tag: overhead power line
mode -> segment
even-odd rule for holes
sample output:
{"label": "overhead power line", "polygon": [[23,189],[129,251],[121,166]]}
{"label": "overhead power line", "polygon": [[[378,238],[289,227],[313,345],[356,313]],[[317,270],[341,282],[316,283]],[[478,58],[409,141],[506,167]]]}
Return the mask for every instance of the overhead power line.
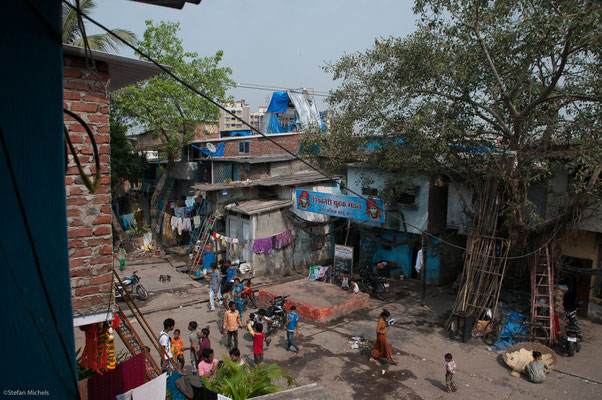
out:
{"label": "overhead power line", "polygon": [[[317,172],[332,182],[365,201],[370,200],[339,181],[308,162],[283,146],[245,121],[210,97],[177,76],[158,62],[135,46],[123,38],[89,16],[76,7],[72,5],[65,0],[61,0],[66,4],[94,24],[119,40],[140,55],[154,64],[165,73],[184,86],[215,106],[222,110],[257,134],[292,156],[313,170]],[[466,251],[466,248],[447,241],[432,234],[411,224],[399,217],[383,209],[383,213],[391,218],[400,221],[431,238],[455,248]],[[517,256],[507,257],[505,259],[521,259],[535,254],[545,247],[551,242],[555,235],[551,235],[553,236],[540,247],[528,253]],[[503,258],[492,255],[487,255],[488,258]]]}

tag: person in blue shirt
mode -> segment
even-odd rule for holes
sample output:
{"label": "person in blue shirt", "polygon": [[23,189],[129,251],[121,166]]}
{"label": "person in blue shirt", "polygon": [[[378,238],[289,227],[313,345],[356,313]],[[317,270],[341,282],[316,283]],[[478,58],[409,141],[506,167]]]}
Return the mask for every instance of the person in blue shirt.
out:
{"label": "person in blue shirt", "polygon": [[234,286],[233,290],[234,296],[234,300],[236,307],[237,310],[242,317],[243,311],[244,299],[242,298],[241,293],[244,289],[244,286],[240,283],[240,279],[235,277],[234,282]]}
{"label": "person in blue shirt", "polygon": [[227,272],[226,280],[227,282],[231,282],[233,280],[234,276],[236,273],[236,269],[235,265],[229,264],[226,272]]}
{"label": "person in blue shirt", "polygon": [[299,318],[296,312],[296,307],[292,306],[290,310],[291,311],[288,315],[287,322],[287,350],[291,350],[291,346],[296,350],[294,351],[299,352],[299,348],[296,344],[293,339],[293,335],[298,333],[298,324]]}

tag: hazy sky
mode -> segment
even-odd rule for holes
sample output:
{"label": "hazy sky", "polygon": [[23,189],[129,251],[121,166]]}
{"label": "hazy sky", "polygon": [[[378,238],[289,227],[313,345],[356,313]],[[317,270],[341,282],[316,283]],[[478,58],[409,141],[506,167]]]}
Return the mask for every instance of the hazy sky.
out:
{"label": "hazy sky", "polygon": [[[196,51],[200,56],[213,55],[218,50],[224,50],[223,65],[231,68],[233,72],[231,78],[238,83],[264,85],[291,88],[310,88],[320,92],[327,92],[338,85],[322,68],[327,62],[335,61],[344,54],[361,51],[372,46],[376,37],[404,36],[415,30],[415,19],[411,9],[414,1],[405,0],[204,0],[198,5],[187,3],[181,11],[124,0],[100,0],[92,16],[107,27],[129,29],[142,38],[146,19],[180,22],[184,48],[189,51]],[[255,111],[259,105],[266,105],[266,97],[271,97],[271,91],[237,88],[228,92],[238,100],[245,99],[251,106],[251,111]],[[320,110],[325,109],[324,96],[316,98]],[[123,56],[134,57],[133,52],[125,48],[120,51]],[[87,23],[88,34],[98,33],[98,29]]]}

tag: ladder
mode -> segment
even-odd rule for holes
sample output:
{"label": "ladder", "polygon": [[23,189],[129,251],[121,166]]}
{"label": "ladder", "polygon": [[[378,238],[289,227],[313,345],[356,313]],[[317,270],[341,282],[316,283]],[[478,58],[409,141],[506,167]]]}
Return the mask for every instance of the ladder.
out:
{"label": "ladder", "polygon": [[555,340],[554,312],[553,289],[553,270],[550,261],[549,249],[546,246],[545,254],[538,254],[536,257],[531,269],[531,324],[541,325],[546,332],[548,337],[537,336],[536,331],[532,332],[531,339],[543,341],[548,340],[550,345],[553,345]]}
{"label": "ladder", "polygon": [[[134,356],[143,352],[145,359],[145,375],[149,381],[161,375],[161,369],[145,346],[143,341],[134,328],[119,305],[115,303],[117,310],[116,314],[120,319],[120,323],[115,330],[133,357]],[[115,289],[117,290],[146,335],[148,340],[155,348],[159,355],[160,359],[167,359],[167,355],[164,348],[159,342],[157,337],[135,303],[129,292],[120,288],[121,287],[115,284]],[[181,373],[171,359],[167,366],[169,370],[175,370]],[[115,270],[112,271],[123,288],[125,286]]]}
{"label": "ladder", "polygon": [[196,243],[193,248],[193,256],[190,263],[189,274],[193,274],[197,272],[199,263],[201,262],[203,256],[203,252],[205,247],[208,242],[212,232],[214,223],[217,218],[213,216],[207,216],[204,221],[200,235],[200,239]]}

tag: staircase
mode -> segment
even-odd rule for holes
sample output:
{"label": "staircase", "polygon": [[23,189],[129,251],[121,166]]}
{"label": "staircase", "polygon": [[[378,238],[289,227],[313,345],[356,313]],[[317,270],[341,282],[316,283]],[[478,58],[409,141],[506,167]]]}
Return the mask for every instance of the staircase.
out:
{"label": "staircase", "polygon": [[[116,315],[122,320],[115,330],[133,357],[134,356],[143,352],[145,359],[145,375],[149,381],[161,375],[161,369],[144,345],[144,343],[126,316],[119,304],[115,303],[117,307]],[[116,290],[118,291],[125,303],[146,335],[149,343],[154,346],[159,355],[159,359],[164,359],[166,355],[164,348],[160,344],[157,337],[135,303],[130,294],[125,290],[120,289],[119,285],[115,285]],[[169,363],[168,370],[176,370],[181,373],[173,363]],[[124,287],[122,281],[114,269],[114,274],[121,286]]]}
{"label": "staircase", "polygon": [[532,335],[531,339],[543,341],[549,340],[549,344],[553,345],[555,340],[554,313],[553,286],[553,271],[550,261],[549,250],[546,246],[545,254],[537,254],[531,270],[531,324],[541,324],[543,328],[547,333],[548,337],[537,337],[537,335]]}
{"label": "staircase", "polygon": [[199,267],[198,266],[202,260],[203,252],[205,247],[208,242],[210,237],[213,230],[213,225],[217,217],[207,216],[203,222],[202,228],[198,236],[199,238],[193,248],[193,254],[190,265],[189,272],[191,275],[197,272]]}

